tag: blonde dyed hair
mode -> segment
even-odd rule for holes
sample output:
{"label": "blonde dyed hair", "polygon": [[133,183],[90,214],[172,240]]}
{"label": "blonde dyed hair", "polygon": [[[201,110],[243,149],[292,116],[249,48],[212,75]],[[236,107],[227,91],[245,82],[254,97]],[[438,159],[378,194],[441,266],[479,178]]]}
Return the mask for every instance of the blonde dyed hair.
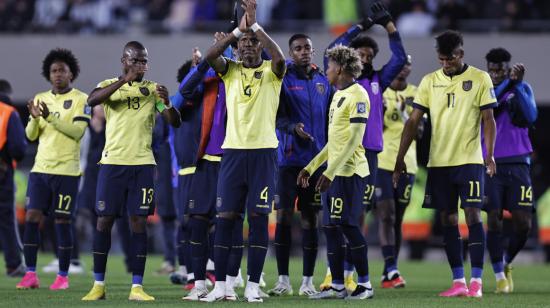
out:
{"label": "blonde dyed hair", "polygon": [[361,74],[363,67],[359,54],[356,50],[346,46],[338,45],[326,51],[328,59],[333,61],[341,67],[346,72],[356,78]]}

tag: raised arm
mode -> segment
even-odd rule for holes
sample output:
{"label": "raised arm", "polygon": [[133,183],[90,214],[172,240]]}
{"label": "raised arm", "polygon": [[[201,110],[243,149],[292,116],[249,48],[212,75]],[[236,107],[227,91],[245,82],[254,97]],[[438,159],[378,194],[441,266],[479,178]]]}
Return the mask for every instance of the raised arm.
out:
{"label": "raised arm", "polygon": [[349,46],[352,40],[356,37],[364,30],[364,26],[360,24],[356,24],[348,29],[345,33],[342,34],[331,43],[329,45],[325,51],[323,55],[323,56],[324,71],[326,72],[328,68],[328,59],[327,55],[326,50],[330,49],[337,45]]}
{"label": "raised arm", "polygon": [[255,32],[264,49],[268,54],[271,58],[271,62],[272,68],[273,73],[280,78],[283,78],[286,70],[285,58],[283,53],[280,47],[270,37],[264,30],[262,27],[257,24],[256,19],[256,0],[243,0],[242,6],[246,13],[245,14],[247,26]]}
{"label": "raised arm", "polygon": [[168,91],[166,87],[162,85],[157,85],[156,90],[160,99],[164,102],[164,108],[159,109],[167,123],[168,123],[174,127],[179,127],[181,124],[181,117],[179,111],[175,108],[173,106],[170,101]]}
{"label": "raised arm", "polygon": [[107,100],[110,96],[122,86],[126,83],[133,81],[138,77],[138,75],[143,73],[143,69],[133,66],[131,66],[128,71],[125,75],[121,77],[115,82],[105,87],[101,88],[95,88],[90,94],[87,100],[88,105],[92,106],[92,107],[100,104]]}
{"label": "raised arm", "polygon": [[391,20],[385,27],[388,33],[390,49],[392,53],[390,60],[383,66],[380,72],[380,83],[381,91],[384,91],[398,75],[407,61],[407,56],[400,37],[399,33]]}
{"label": "raised arm", "polygon": [[[215,72],[221,74],[225,74],[227,70],[228,66],[227,60],[222,56],[225,50],[229,47],[231,43],[237,41],[237,34],[246,29],[240,30],[241,24],[238,29],[237,27],[233,32],[221,39],[216,41],[214,45],[210,47],[206,54],[205,58],[209,65],[213,68]],[[215,34],[217,36],[221,33],[219,32]]]}

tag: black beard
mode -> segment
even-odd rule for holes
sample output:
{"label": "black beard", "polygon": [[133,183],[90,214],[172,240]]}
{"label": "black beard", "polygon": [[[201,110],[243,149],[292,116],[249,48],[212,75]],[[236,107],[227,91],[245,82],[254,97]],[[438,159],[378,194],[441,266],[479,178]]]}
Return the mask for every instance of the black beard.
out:
{"label": "black beard", "polygon": [[362,70],[360,78],[371,77],[371,76],[373,72],[373,68],[372,64],[363,64],[363,70]]}

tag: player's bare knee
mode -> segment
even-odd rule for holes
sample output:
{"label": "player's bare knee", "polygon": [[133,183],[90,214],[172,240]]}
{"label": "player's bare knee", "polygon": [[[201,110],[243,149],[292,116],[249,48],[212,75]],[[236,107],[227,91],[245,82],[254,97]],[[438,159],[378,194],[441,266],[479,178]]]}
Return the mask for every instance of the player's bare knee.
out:
{"label": "player's bare knee", "polygon": [[135,233],[142,233],[146,232],[147,221],[147,217],[143,216],[130,216],[130,221],[129,219],[130,225],[130,230]]}
{"label": "player's bare knee", "polygon": [[301,228],[306,230],[313,229],[317,228],[318,226],[317,212],[316,211],[313,211],[309,212],[304,212],[302,213],[300,223],[301,221]]}
{"label": "player's bare knee", "polygon": [[450,212],[442,211],[440,214],[441,221],[443,226],[457,226],[458,224],[458,213],[456,212]]}
{"label": "player's bare knee", "polygon": [[101,232],[110,232],[114,223],[115,219],[115,217],[113,216],[99,216],[97,220],[97,224],[96,229]]}
{"label": "player's bare knee", "polygon": [[73,221],[69,218],[56,218],[54,222],[57,224],[71,224],[72,222]]}
{"label": "player's bare knee", "polygon": [[481,218],[481,210],[477,208],[465,208],[464,210],[466,221],[466,223],[468,226],[483,222],[482,221]]}
{"label": "player's bare knee", "polygon": [[531,212],[523,211],[514,211],[512,214],[512,220],[514,225],[514,229],[519,233],[527,234],[531,231],[532,225],[532,214]]}
{"label": "player's bare knee", "polygon": [[278,210],[277,211],[277,223],[280,224],[287,225],[291,225],[292,220],[294,212],[292,209],[280,209]]}
{"label": "player's bare knee", "polygon": [[492,210],[487,213],[487,222],[488,230],[491,231],[498,232],[502,231],[503,224],[502,219],[502,214],[500,211],[496,210]]}
{"label": "player's bare knee", "polygon": [[[217,217],[220,218],[233,220],[237,218],[238,214],[235,212],[221,212],[217,214]],[[254,213],[249,213],[252,214]]]}
{"label": "player's bare knee", "polygon": [[27,221],[25,222],[36,223],[40,223],[41,220],[43,216],[43,214],[40,210],[30,209],[29,209],[26,214],[25,220]]}

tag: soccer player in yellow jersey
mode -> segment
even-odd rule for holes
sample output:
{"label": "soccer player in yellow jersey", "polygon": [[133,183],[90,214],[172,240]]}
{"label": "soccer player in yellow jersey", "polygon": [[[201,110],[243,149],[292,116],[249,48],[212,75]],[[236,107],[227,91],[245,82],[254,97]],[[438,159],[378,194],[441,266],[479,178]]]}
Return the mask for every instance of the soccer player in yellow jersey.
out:
{"label": "soccer player in yellow jersey", "polygon": [[[492,176],[496,173],[494,150],[496,130],[493,109],[496,105],[495,95],[490,77],[486,72],[463,63],[464,52],[462,35],[455,31],[446,31],[436,37],[436,47],[439,61],[442,68],[425,76],[420,83],[413,104],[414,109],[404,128],[392,178],[395,188],[402,173],[406,172],[405,155],[416,133],[416,129],[424,113],[429,112],[432,130],[428,167],[428,176],[424,206],[438,209],[444,230],[445,249],[453,276],[453,283],[450,289],[441,293],[440,296],[447,297],[463,296],[482,297],[482,274],[485,240],[480,211],[483,205],[484,187],[484,162],[487,175]],[[469,288],[466,284],[462,260],[462,244],[458,227],[458,201],[464,210],[469,231],[469,248],[472,272]],[[480,125],[483,120],[486,154],[482,156]]]}
{"label": "soccer player in yellow jersey", "polygon": [[408,55],[406,64],[401,71],[386,90],[383,95],[385,105],[383,139],[383,151],[378,155],[379,165],[376,188],[376,196],[377,202],[373,205],[378,223],[378,232],[384,263],[384,268],[382,278],[382,288],[400,288],[405,286],[405,281],[398,270],[397,259],[401,241],[401,226],[404,213],[409,201],[415,174],[417,169],[416,154],[416,144],[413,142],[405,157],[408,175],[401,178],[396,189],[393,188],[392,179],[392,174],[404,124],[412,111],[412,104],[417,87],[407,82],[407,78],[411,71],[411,57]]}
{"label": "soccer player in yellow jersey", "polygon": [[[206,59],[211,66],[221,77],[225,85],[227,114],[226,136],[222,146],[224,152],[219,171],[216,209],[217,213],[216,230],[214,245],[214,257],[216,281],[214,289],[200,301],[212,301],[221,300],[227,297],[226,286],[227,262],[232,240],[232,231],[236,220],[246,209],[249,226],[248,272],[250,276],[244,294],[248,302],[262,302],[259,290],[259,283],[268,247],[268,216],[275,201],[275,186],[277,175],[277,149],[278,143],[275,130],[276,113],[278,108],[280,91],[286,68],[284,56],[280,48],[264,31],[256,22],[256,0],[243,0],[242,8],[245,12],[238,27],[229,35],[218,41],[207,52]],[[224,50],[236,40],[241,61],[234,61],[221,56]],[[266,50],[272,60],[262,60],[261,55],[262,49]]]}
{"label": "soccer player in yellow jersey", "polygon": [[111,230],[116,217],[126,215],[130,217],[131,240],[130,247],[131,252],[132,284],[129,300],[150,301],[155,299],[143,291],[142,283],[145,266],[147,247],[146,219],[154,210],[153,204],[154,196],[153,179],[155,164],[151,144],[156,111],[161,112],[167,122],[174,126],[179,126],[181,122],[180,114],[171,104],[166,87],[151,81],[143,79],[148,67],[148,51],[140,42],[132,41],[125,45],[122,58],[123,76],[100,82],[90,95],[88,101],[89,106],[103,105],[106,121],[106,137],[105,146],[101,157],[96,196],[96,211],[98,219],[93,241],[94,271],[95,284],[91,290],[82,300],[97,300],[105,298],[105,286],[104,281],[108,252],[111,245]]}
{"label": "soccer player in yellow jersey", "polygon": [[[327,162],[327,168],[320,176],[316,184],[316,190],[323,193],[322,200],[324,210],[323,227],[327,240],[327,252],[332,279],[331,287],[316,294],[310,295],[310,299],[323,299],[330,298],[365,299],[374,296],[369,278],[366,242],[359,227],[359,221],[364,208],[363,199],[369,173],[369,168],[362,142],[370,109],[370,99],[367,91],[355,81],[363,68],[357,51],[345,46],[339,45],[327,51],[328,62],[327,77],[331,85],[335,86],[337,90],[333,97],[329,112],[328,143],[321,151],[298,175],[297,184],[305,188],[309,185],[309,178],[321,165]],[[344,270],[345,246],[344,235],[350,247],[352,259],[358,275],[358,285],[349,296],[344,286]]]}
{"label": "soccer player in yellow jersey", "polygon": [[87,95],[72,87],[72,83],[78,76],[80,70],[78,61],[69,49],[56,49],[49,52],[43,62],[42,74],[52,86],[51,90],[39,93],[27,105],[31,115],[25,131],[28,139],[32,141],[37,139],[39,143],[34,165],[30,173],[27,194],[25,231],[23,240],[25,257],[28,268],[27,273],[17,285],[17,289],[32,289],[40,287],[36,272],[36,264],[39,241],[39,223],[44,215],[53,215],[55,219],[55,229],[58,246],[59,270],[54,283],[50,286],[50,290],[61,290],[69,288],[68,272],[73,241],[73,236],[71,224],[73,220],[80,175],[80,141],[90,120],[91,109],[86,104]]}

